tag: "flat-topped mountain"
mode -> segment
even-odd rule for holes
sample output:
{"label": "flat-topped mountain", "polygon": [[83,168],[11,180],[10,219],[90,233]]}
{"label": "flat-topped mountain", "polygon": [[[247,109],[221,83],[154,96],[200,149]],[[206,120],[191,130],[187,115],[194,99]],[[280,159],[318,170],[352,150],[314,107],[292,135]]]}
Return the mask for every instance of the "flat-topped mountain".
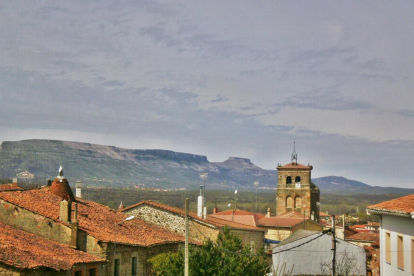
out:
{"label": "flat-topped mountain", "polygon": [[275,187],[277,176],[276,170],[265,170],[256,166],[248,159],[232,157],[223,162],[209,162],[206,156],[162,150],[135,150],[85,143],[48,140],[25,140],[13,142],[2,142],[0,149],[0,162],[4,164],[4,177],[11,178],[22,172],[28,172],[36,177],[38,181],[57,176],[57,169],[62,165],[68,179],[74,181],[80,180],[88,185],[103,186],[121,186],[139,185],[143,187],[172,188],[191,188],[196,189],[204,182],[200,177],[200,173],[208,173],[208,178],[206,182],[210,188],[219,188],[224,189],[236,187],[252,188],[254,181],[259,181],[262,186]]}
{"label": "flat-topped mountain", "polygon": [[[62,165],[66,176],[73,186],[78,179],[88,186],[103,186],[126,187],[134,186],[169,189],[184,188],[195,189],[204,184],[199,174],[208,173],[208,179],[204,182],[209,189],[255,189],[254,182],[259,180],[260,188],[276,188],[277,170],[266,170],[256,166],[248,159],[235,157],[231,157],[223,162],[209,162],[206,156],[162,150],[148,150],[126,149],[110,146],[73,142],[50,140],[24,140],[13,142],[3,142],[0,146],[0,165],[3,164],[2,175],[9,179],[18,176],[20,180],[26,178],[29,182],[45,183],[47,179],[54,179],[58,173],[58,167]],[[408,189],[373,187],[357,181],[335,176],[311,179],[324,193],[349,193],[371,194],[392,193],[407,194],[414,193],[414,189]]]}

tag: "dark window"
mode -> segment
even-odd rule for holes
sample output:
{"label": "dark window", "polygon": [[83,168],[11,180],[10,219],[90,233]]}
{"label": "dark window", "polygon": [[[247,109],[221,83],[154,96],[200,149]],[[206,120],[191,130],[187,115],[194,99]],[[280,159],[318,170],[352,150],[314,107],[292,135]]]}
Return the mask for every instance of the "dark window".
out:
{"label": "dark window", "polygon": [[301,179],[298,175],[295,179],[296,184],[297,183],[300,183],[301,181]]}
{"label": "dark window", "polygon": [[75,271],[74,276],[82,276],[82,271]]}
{"label": "dark window", "polygon": [[290,176],[289,175],[286,179],[286,184],[291,184],[292,182],[292,180]]}
{"label": "dark window", "polygon": [[131,275],[133,276],[137,275],[137,257],[132,257],[132,267],[131,271],[132,269]]}
{"label": "dark window", "polygon": [[88,276],[97,276],[97,269],[95,268],[91,268],[93,269],[89,269],[88,272]]}
{"label": "dark window", "polygon": [[114,276],[120,276],[120,261],[119,259],[115,259],[114,264]]}

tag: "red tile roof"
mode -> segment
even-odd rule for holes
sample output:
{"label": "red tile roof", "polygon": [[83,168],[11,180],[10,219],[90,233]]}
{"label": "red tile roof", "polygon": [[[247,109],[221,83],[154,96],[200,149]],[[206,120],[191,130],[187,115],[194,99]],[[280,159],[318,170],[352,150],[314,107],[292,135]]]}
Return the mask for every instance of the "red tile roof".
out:
{"label": "red tile roof", "polygon": [[0,184],[0,191],[11,190],[21,190],[23,189],[19,187],[18,188],[17,183],[8,183],[6,184]]}
{"label": "red tile roof", "polygon": [[298,218],[280,217],[263,217],[257,221],[257,225],[259,226],[276,227],[285,227],[290,228],[298,224],[303,222],[303,219]]}
{"label": "red tile roof", "polygon": [[66,178],[61,178],[56,178],[52,184],[49,190],[49,191],[62,199],[68,200],[70,199],[73,203],[75,200],[75,198],[72,191]]}
{"label": "red tile roof", "polygon": [[299,218],[303,220],[304,215],[297,211],[293,211],[295,210],[291,211],[290,211],[277,216],[279,218]]}
{"label": "red tile roof", "polygon": [[332,216],[328,214],[323,212],[319,212],[319,217],[330,217]]}
{"label": "red tile roof", "polygon": [[235,210],[228,210],[209,215],[207,216],[209,217],[213,217],[221,219],[228,221],[232,221],[246,225],[257,226],[256,223],[258,219],[265,217],[263,214],[258,213],[254,213],[242,210],[237,209]]}
{"label": "red tile roof", "polygon": [[[78,221],[79,229],[84,231],[99,240],[105,242],[115,242],[115,225],[121,223],[117,228],[116,242],[118,243],[142,246],[149,246],[168,243],[183,242],[184,238],[180,235],[171,232],[155,225],[150,224],[138,219],[133,219],[129,221],[125,221],[127,215],[116,211],[106,206],[87,200],[77,198],[78,208]],[[59,219],[59,206],[61,198],[50,192],[48,187],[44,188],[27,190],[23,191],[8,191],[0,192],[0,198],[35,213],[46,217],[63,224],[67,224]],[[74,209],[74,204],[72,204],[72,210]],[[72,219],[74,216],[72,211]]]}
{"label": "red tile roof", "polygon": [[85,252],[72,249],[67,245],[63,245],[6,225],[0,222],[0,262],[20,269],[35,269],[44,267],[59,270],[70,270],[75,264],[88,263],[105,262],[106,260]]}
{"label": "red tile roof", "polygon": [[[189,216],[195,220],[209,224],[219,228],[226,226],[226,225],[233,228],[243,229],[258,230],[263,231],[265,230],[250,225],[239,223],[232,221],[225,220],[216,216],[208,215],[206,219],[203,219],[198,216],[197,213],[189,211]],[[149,201],[143,201],[139,203],[129,206],[120,211],[124,212],[142,205],[148,205],[160,209],[168,211],[172,213],[177,214],[183,216],[185,215],[185,210],[157,202],[152,201],[148,200]]]}
{"label": "red tile roof", "polygon": [[311,166],[307,166],[297,163],[298,164],[294,163],[290,163],[286,164],[287,165],[277,167],[277,169],[302,169],[300,170],[306,169],[311,170]]}
{"label": "red tile roof", "polygon": [[362,232],[349,236],[346,238],[347,240],[360,241],[374,242],[379,241],[379,232],[375,232],[372,231],[364,233]]}
{"label": "red tile roof", "polygon": [[412,215],[410,214],[414,212],[414,194],[410,195],[391,200],[380,203],[366,207],[369,212],[380,214],[387,214],[399,216],[409,217]]}

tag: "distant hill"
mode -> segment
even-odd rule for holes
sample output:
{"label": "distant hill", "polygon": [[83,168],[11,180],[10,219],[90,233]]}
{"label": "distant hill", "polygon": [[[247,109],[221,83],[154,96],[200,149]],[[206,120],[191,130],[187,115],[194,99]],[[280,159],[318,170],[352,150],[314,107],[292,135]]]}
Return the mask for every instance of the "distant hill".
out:
{"label": "distant hill", "polygon": [[135,150],[84,143],[48,140],[25,140],[14,142],[2,142],[0,149],[0,162],[4,164],[4,177],[11,178],[22,172],[32,175],[36,178],[29,181],[41,181],[45,182],[45,178],[54,178],[58,173],[58,167],[62,165],[67,178],[72,182],[79,180],[88,185],[99,186],[115,186],[122,187],[136,185],[143,187],[170,188],[187,188],[196,189],[204,183],[199,174],[207,172],[208,176],[206,183],[209,188],[220,189],[241,188],[252,189],[254,181],[259,181],[261,186],[274,188],[277,177],[277,170],[265,170],[256,166],[248,159],[232,157],[223,162],[209,162],[206,156],[175,152],[166,150]]}
{"label": "distant hill", "polygon": [[330,194],[334,194],[338,193],[343,194],[414,194],[414,189],[399,188],[393,187],[387,187],[371,186],[367,184],[358,181],[352,180],[347,179],[343,177],[333,176],[324,177],[312,179],[312,182],[318,186],[324,193]]}
{"label": "distant hill", "polygon": [[[27,177],[26,181],[32,182],[45,183],[47,179],[54,179],[58,173],[58,167],[62,165],[66,176],[73,186],[77,180],[83,181],[84,185],[95,186],[129,187],[137,185],[141,187],[171,189],[184,188],[195,189],[204,184],[200,177],[200,173],[208,173],[208,179],[204,182],[209,189],[230,189],[253,190],[255,180],[260,182],[260,188],[276,188],[277,176],[277,170],[265,170],[254,165],[249,159],[232,157],[223,162],[209,162],[206,156],[162,150],[140,150],[128,149],[85,143],[50,140],[25,140],[13,142],[3,142],[0,147],[0,161],[3,165],[3,178],[12,178],[17,175]],[[323,193],[352,193],[377,194],[388,193],[409,194],[414,193],[414,189],[408,189],[373,187],[363,183],[341,177],[329,176],[311,180],[320,188]]]}

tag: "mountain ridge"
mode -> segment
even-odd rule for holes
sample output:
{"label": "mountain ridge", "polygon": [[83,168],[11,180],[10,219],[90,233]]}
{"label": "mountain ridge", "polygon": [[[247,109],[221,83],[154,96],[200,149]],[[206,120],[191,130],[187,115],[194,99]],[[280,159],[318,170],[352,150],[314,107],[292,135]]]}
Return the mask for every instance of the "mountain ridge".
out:
{"label": "mountain ridge", "polygon": [[[259,181],[261,188],[276,188],[277,176],[277,170],[265,170],[253,164],[249,158],[231,157],[222,162],[209,162],[207,156],[156,149],[130,149],[86,143],[65,141],[33,139],[34,140],[10,141],[3,141],[0,146],[0,161],[4,166],[2,170],[4,177],[12,178],[18,174],[29,175],[34,175],[38,182],[46,182],[46,178],[53,179],[57,174],[57,170],[61,164],[69,181],[75,182],[79,180],[88,185],[95,186],[103,186],[126,187],[137,186],[147,188],[175,189],[179,188],[196,189],[201,185],[205,184],[211,189],[239,189],[254,190],[254,181]],[[373,187],[365,183],[336,176],[329,176],[311,179],[324,193],[403,193],[414,193],[414,189]],[[208,172],[208,178],[205,182],[200,178],[200,174]]]}

